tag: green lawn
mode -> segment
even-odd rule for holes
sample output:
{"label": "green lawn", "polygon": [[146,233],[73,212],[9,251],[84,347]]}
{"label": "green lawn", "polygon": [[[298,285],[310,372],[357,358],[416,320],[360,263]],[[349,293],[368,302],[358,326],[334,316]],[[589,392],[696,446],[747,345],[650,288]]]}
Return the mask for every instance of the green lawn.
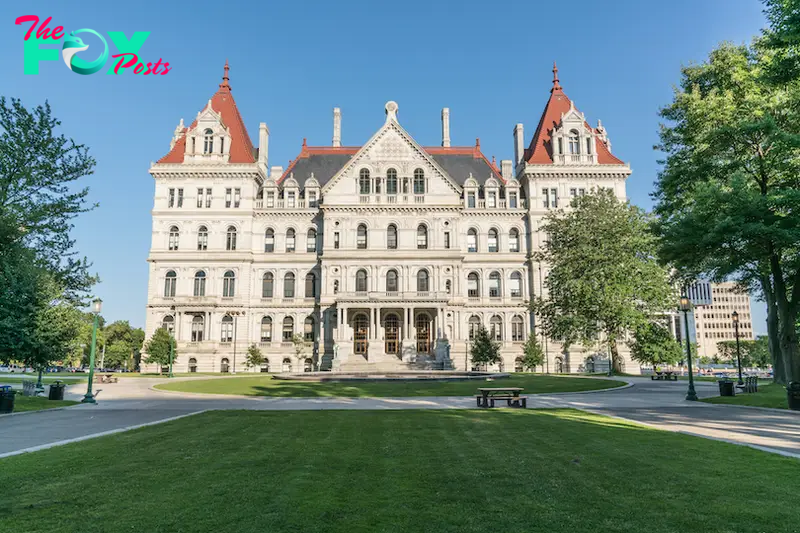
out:
{"label": "green lawn", "polygon": [[477,387],[498,386],[523,387],[526,394],[596,390],[623,386],[623,382],[618,381],[568,377],[546,376],[530,374],[514,374],[509,378],[502,378],[489,382],[485,380],[450,381],[384,382],[306,382],[275,379],[268,375],[222,379],[181,381],[156,385],[158,389],[198,393],[211,393],[256,396],[309,397],[331,396],[340,397],[399,397],[422,396],[465,396],[477,394]]}
{"label": "green lawn", "polygon": [[783,385],[771,383],[762,385],[760,382],[758,388],[758,393],[741,393],[737,392],[736,396],[730,397],[714,397],[703,399],[704,402],[716,404],[742,405],[782,409],[788,409],[787,397],[786,390]]}
{"label": "green lawn", "polygon": [[[129,532],[346,533],[401,532],[481,533],[488,532],[694,532],[713,533],[791,531],[798,520],[797,506],[789,505],[800,469],[797,460],[729,444],[646,428],[576,410],[396,411],[211,412],[152,427],[0,460],[0,486],[8,488],[0,502],[1,531],[78,533]],[[745,465],[758,475],[748,477],[746,500],[738,489],[742,474],[730,464]]]}
{"label": "green lawn", "polygon": [[[20,383],[25,380],[30,380],[37,381],[38,377],[34,375],[32,376],[27,375],[9,376],[4,375],[0,377],[0,384],[11,384]],[[61,381],[66,384],[70,384],[79,382],[86,381],[86,377],[60,377],[44,377],[44,375],[42,380],[44,384],[50,384],[57,380]],[[75,376],[75,374],[71,375]]]}
{"label": "green lawn", "polygon": [[[45,397],[29,397],[18,394],[16,394],[14,412],[35,411],[55,408],[60,407],[64,407],[77,404],[77,401],[63,400],[49,400]],[[1,524],[2,514],[0,511],[0,522]]]}

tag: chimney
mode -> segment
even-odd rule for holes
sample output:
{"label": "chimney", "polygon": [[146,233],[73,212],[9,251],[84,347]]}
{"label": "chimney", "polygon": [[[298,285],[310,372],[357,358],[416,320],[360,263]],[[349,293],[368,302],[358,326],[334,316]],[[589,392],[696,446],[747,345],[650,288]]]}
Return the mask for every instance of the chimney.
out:
{"label": "chimney", "polygon": [[524,156],[524,131],[522,123],[518,123],[514,129],[514,155],[515,159],[514,162],[515,172],[517,172]]}
{"label": "chimney", "polygon": [[504,180],[509,181],[513,178],[513,164],[511,160],[501,160],[501,174]]}
{"label": "chimney", "polygon": [[269,130],[266,123],[259,123],[259,139],[258,160],[258,164],[266,176],[268,165],[268,152],[269,134]]}
{"label": "chimney", "polygon": [[333,136],[332,147],[341,147],[341,113],[340,108],[336,107],[333,111],[334,120],[333,131]]}
{"label": "chimney", "polygon": [[285,169],[281,166],[273,166],[270,170],[270,176],[268,176],[277,182],[283,174],[284,170]]}
{"label": "chimney", "polygon": [[451,147],[450,136],[450,115],[449,108],[443,108],[441,113],[442,125],[442,147]]}

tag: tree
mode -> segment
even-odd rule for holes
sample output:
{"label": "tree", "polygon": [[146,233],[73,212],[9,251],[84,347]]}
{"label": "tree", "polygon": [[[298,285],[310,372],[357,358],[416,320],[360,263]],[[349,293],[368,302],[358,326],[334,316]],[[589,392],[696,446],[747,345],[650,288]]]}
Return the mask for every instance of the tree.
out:
{"label": "tree", "polygon": [[[741,363],[743,367],[749,367],[766,368],[770,362],[770,358],[768,346],[768,339],[763,336],[755,340],[740,340],[739,344]],[[737,351],[736,340],[730,341],[721,341],[717,343],[717,349],[720,359],[733,364],[737,364]]]}
{"label": "tree", "polygon": [[529,371],[534,371],[537,366],[541,366],[544,362],[544,351],[534,335],[530,335],[523,346],[523,354],[522,363],[523,367]]}
{"label": "tree", "polygon": [[264,363],[265,359],[261,351],[256,344],[252,344],[248,349],[245,361],[245,365],[248,369],[252,368],[259,367]]}
{"label": "tree", "polygon": [[139,328],[132,328],[128,321],[116,321],[102,328],[103,332],[104,341],[101,345],[106,346],[105,363],[107,367],[121,367],[126,366],[132,369],[136,367],[135,360],[141,350],[144,337],[144,332]]}
{"label": "tree", "polygon": [[478,365],[489,365],[501,362],[500,353],[500,345],[492,339],[485,327],[482,325],[475,333],[473,341],[470,350],[470,356],[473,364]]}
{"label": "tree", "polygon": [[683,359],[685,355],[681,346],[672,335],[667,327],[656,321],[640,324],[634,332],[634,341],[630,346],[632,359],[642,364],[651,365],[655,367],[661,365],[674,365]]}
{"label": "tree", "polygon": [[[172,337],[166,328],[158,328],[144,346],[144,350],[147,355],[146,363],[157,364],[161,367],[169,365],[170,361],[170,346],[173,341]],[[174,347],[172,360],[173,362],[177,359],[178,355],[177,347]]]}
{"label": "tree", "polygon": [[618,200],[610,190],[602,189],[574,200],[570,211],[559,210],[546,216],[540,230],[548,236],[542,251],[534,254],[534,260],[550,265],[544,284],[548,294],[533,299],[532,310],[538,314],[547,337],[562,339],[566,347],[577,342],[586,346],[597,344],[602,336],[611,353],[614,369],[620,371],[619,343],[627,331],[633,331],[666,309],[674,308],[676,300],[666,269],[657,262],[657,241],[649,231],[650,218],[639,208]]}
{"label": "tree", "polygon": [[671,103],[659,112],[667,123],[661,126],[659,150],[666,154],[654,194],[658,219],[656,229],[662,240],[661,258],[689,277],[704,275],[715,281],[733,279],[745,290],[759,290],[767,301],[770,347],[773,355],[776,381],[800,380],[800,355],[795,325],[800,304],[800,217],[797,210],[800,203],[800,80],[794,78],[775,83],[770,74],[775,66],[775,52],[758,39],[753,46],[724,44],[712,52],[705,63],[683,67],[680,84]]}
{"label": "tree", "polygon": [[306,356],[305,351],[307,346],[304,338],[302,334],[294,334],[292,337],[292,343],[294,348],[295,354],[295,358],[297,359],[299,368],[302,369],[304,368],[304,363]]}

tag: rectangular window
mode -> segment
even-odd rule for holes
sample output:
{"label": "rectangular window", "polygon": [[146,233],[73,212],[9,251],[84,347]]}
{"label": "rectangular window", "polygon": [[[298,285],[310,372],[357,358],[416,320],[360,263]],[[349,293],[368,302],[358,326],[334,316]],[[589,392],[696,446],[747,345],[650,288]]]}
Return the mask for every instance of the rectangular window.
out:
{"label": "rectangular window", "polygon": [[375,186],[375,193],[377,194],[381,194],[381,181],[383,181],[379,178],[376,178],[374,188]]}
{"label": "rectangular window", "polygon": [[316,192],[312,191],[308,193],[309,199],[308,197],[309,203],[309,207],[317,207],[317,199]]}
{"label": "rectangular window", "polygon": [[295,192],[288,192],[287,195],[287,208],[294,208],[295,206],[295,200],[296,196]]}
{"label": "rectangular window", "polygon": [[513,192],[515,193],[509,193],[509,208],[516,209],[517,207],[517,193]]}
{"label": "rectangular window", "polygon": [[476,298],[479,296],[478,291],[478,282],[477,278],[470,278],[467,283],[468,293],[468,297],[472,298]]}
{"label": "rectangular window", "polygon": [[487,202],[487,207],[491,208],[495,208],[496,206],[496,193],[491,191],[488,195]]}
{"label": "rectangular window", "polygon": [[469,193],[468,194],[468,198],[467,207],[470,208],[475,208],[476,206],[476,197],[475,193],[471,192]]}
{"label": "rectangular window", "polygon": [[554,188],[550,190],[551,204],[552,208],[557,208],[558,206],[558,202],[557,189]]}
{"label": "rectangular window", "polygon": [[197,208],[202,208],[203,206],[203,197],[204,189],[202,188],[198,188],[197,191]]}
{"label": "rectangular window", "polygon": [[570,197],[575,198],[577,195],[577,189],[575,188],[570,188]]}
{"label": "rectangular window", "polygon": [[549,189],[545,188],[543,189],[542,190],[543,206],[544,208],[548,208],[550,207],[549,196]]}
{"label": "rectangular window", "polygon": [[500,297],[500,282],[499,278],[489,278],[489,296],[492,298],[496,298]]}
{"label": "rectangular window", "polygon": [[212,189],[207,187],[206,192],[206,208],[210,208],[211,207],[212,199]]}
{"label": "rectangular window", "polygon": [[558,152],[559,154],[563,154],[564,153],[563,148],[563,140],[562,138],[558,138]]}
{"label": "rectangular window", "polygon": [[468,235],[467,241],[468,247],[468,252],[473,252],[471,253],[477,252],[477,234],[473,232],[469,232]]}
{"label": "rectangular window", "polygon": [[234,192],[234,207],[237,208],[240,206],[241,194],[241,190],[240,188],[236,188]]}
{"label": "rectangular window", "polygon": [[584,196],[586,192],[585,188],[581,188],[578,190],[579,196]]}
{"label": "rectangular window", "polygon": [[450,232],[445,232],[444,235],[444,248],[446,249],[450,249]]}
{"label": "rectangular window", "polygon": [[230,188],[226,188],[225,197],[225,205],[226,209],[231,207],[232,199],[232,189]]}
{"label": "rectangular window", "polygon": [[586,152],[587,154],[591,154],[592,153],[591,146],[591,138],[586,138]]}
{"label": "rectangular window", "polygon": [[179,188],[178,191],[177,206],[178,208],[182,208],[183,204],[184,190],[183,188]]}
{"label": "rectangular window", "polygon": [[169,208],[173,208],[175,203],[175,190],[174,188],[170,188],[168,194],[168,206]]}
{"label": "rectangular window", "polygon": [[274,192],[268,192],[266,206],[269,208],[273,208],[275,204],[275,196]]}
{"label": "rectangular window", "polygon": [[334,235],[334,249],[339,249],[340,247],[340,236],[339,232],[335,232]]}
{"label": "rectangular window", "polygon": [[522,322],[512,322],[512,342],[522,342],[524,334],[524,326]]}

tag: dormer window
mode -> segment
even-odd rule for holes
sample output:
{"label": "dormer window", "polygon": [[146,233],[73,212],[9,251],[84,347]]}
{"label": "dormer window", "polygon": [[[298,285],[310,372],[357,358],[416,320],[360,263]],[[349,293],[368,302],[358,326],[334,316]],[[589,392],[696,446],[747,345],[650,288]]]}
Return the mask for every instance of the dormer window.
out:
{"label": "dormer window", "polygon": [[591,146],[592,144],[592,139],[591,137],[587,137],[586,140],[586,154],[591,154],[592,152]]}
{"label": "dormer window", "polygon": [[423,169],[417,168],[414,172],[414,181],[413,186],[414,190],[414,194],[418,195],[425,194],[425,178]]}
{"label": "dormer window", "polygon": [[576,130],[572,130],[569,134],[569,140],[568,138],[569,146],[569,154],[580,154],[580,148],[579,135]]}
{"label": "dormer window", "polygon": [[361,169],[359,173],[359,188],[360,194],[365,195],[370,193],[370,173],[368,169]]}
{"label": "dormer window", "polygon": [[204,149],[203,154],[211,154],[213,151],[213,131],[210,129],[206,129],[204,132]]}

